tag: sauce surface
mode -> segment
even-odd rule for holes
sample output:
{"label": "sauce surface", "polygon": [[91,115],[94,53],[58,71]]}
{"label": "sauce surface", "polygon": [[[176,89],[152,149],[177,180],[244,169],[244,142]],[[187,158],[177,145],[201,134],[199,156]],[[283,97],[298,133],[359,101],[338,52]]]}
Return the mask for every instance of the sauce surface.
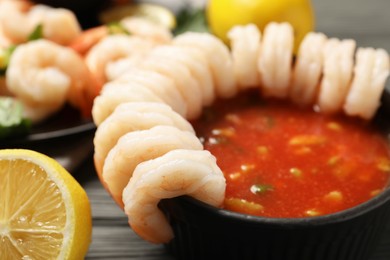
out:
{"label": "sauce surface", "polygon": [[352,207],[366,201],[381,192],[388,182],[390,171],[389,145],[385,137],[367,123],[342,116],[332,117],[317,113],[310,109],[301,109],[281,101],[259,99],[256,93],[246,93],[229,100],[220,101],[205,110],[202,117],[193,123],[195,130],[205,146],[217,159],[217,163],[224,173],[227,183],[224,208],[234,211],[259,216],[292,218],[324,215]]}

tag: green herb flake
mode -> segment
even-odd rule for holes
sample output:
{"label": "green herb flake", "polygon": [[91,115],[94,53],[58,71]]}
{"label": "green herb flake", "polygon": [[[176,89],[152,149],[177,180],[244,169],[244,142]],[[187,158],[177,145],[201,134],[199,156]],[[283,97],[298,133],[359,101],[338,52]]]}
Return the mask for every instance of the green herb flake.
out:
{"label": "green herb flake", "polygon": [[40,39],[44,38],[43,37],[43,26],[44,25],[40,24],[36,26],[34,30],[28,37],[28,41],[32,41]]}
{"label": "green herb flake", "polygon": [[267,192],[275,190],[273,189],[275,188],[271,185],[267,184],[255,184],[250,187],[250,190],[252,193],[257,195],[266,193]]}
{"label": "green herb flake", "polygon": [[174,33],[176,35],[189,31],[196,32],[209,32],[209,30],[205,13],[205,11],[201,9],[197,10],[193,10],[193,11],[185,9],[185,10],[180,13],[177,17],[177,22],[178,26],[175,28]]}
{"label": "green herb flake", "polygon": [[110,35],[121,34],[130,35],[131,33],[123,26],[118,22],[112,22],[108,24],[107,25],[108,31]]}
{"label": "green herb flake", "polygon": [[12,45],[6,48],[0,49],[0,76],[5,76],[6,72],[10,59],[10,58],[17,46],[18,45]]}

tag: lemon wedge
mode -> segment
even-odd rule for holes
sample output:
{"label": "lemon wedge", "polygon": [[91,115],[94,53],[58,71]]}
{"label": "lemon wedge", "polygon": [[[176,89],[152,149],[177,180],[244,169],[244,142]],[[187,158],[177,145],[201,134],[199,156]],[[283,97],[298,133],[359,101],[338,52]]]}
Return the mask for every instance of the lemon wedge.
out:
{"label": "lemon wedge", "polygon": [[84,190],[74,178],[58,163],[53,159],[35,151],[20,149],[5,149],[0,151],[0,259],[83,259],[87,253],[91,239],[92,228],[91,219],[91,209],[87,195]]}
{"label": "lemon wedge", "polygon": [[228,43],[227,33],[234,25],[244,25],[250,23],[256,24],[261,31],[268,23],[273,21],[278,22],[288,22],[293,26],[295,35],[295,49],[297,49],[304,36],[309,32],[314,30],[315,22],[315,15],[311,0],[280,0],[276,1],[272,0],[247,0],[243,1],[239,0],[209,0],[206,10],[206,14],[210,29],[214,34],[220,38],[226,43]]}
{"label": "lemon wedge", "polygon": [[117,5],[112,7],[105,10],[100,13],[99,18],[100,22],[104,24],[108,24],[113,22],[117,22],[126,17],[131,16],[144,18],[150,21],[165,27],[166,28],[171,30],[176,27],[176,19],[174,14],[168,9],[162,6],[154,4],[143,3],[141,4],[137,4]]}

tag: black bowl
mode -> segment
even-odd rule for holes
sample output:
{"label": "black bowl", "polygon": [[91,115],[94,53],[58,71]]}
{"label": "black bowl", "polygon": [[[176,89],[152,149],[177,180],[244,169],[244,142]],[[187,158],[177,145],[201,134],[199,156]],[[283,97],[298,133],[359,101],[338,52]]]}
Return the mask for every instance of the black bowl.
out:
{"label": "black bowl", "polygon": [[[301,218],[271,218],[251,216],[216,208],[186,196],[161,201],[159,205],[167,217],[173,229],[175,237],[167,246],[168,250],[178,259],[194,260],[213,259],[235,260],[252,259],[277,260],[367,260],[377,245],[389,221],[390,215],[390,182],[387,187],[381,194],[362,204],[346,210],[324,216]],[[390,95],[387,90],[382,97],[382,105],[379,112],[373,121],[386,134],[390,133],[390,122],[388,115],[390,115]]]}
{"label": "black bowl", "polygon": [[178,259],[222,259],[227,260],[231,259],[304,260],[367,260],[377,245],[390,216],[390,187],[384,192],[367,202],[353,208],[333,214],[316,217],[291,219],[258,217],[241,214],[213,207],[189,197],[180,197],[161,201],[160,207],[166,215],[173,229],[175,237],[167,246],[168,250]]}
{"label": "black bowl", "polygon": [[100,24],[98,17],[99,12],[114,2],[110,0],[35,0],[32,2],[48,5],[54,7],[59,7],[68,9],[74,12],[80,24],[83,29],[87,29],[96,26]]}

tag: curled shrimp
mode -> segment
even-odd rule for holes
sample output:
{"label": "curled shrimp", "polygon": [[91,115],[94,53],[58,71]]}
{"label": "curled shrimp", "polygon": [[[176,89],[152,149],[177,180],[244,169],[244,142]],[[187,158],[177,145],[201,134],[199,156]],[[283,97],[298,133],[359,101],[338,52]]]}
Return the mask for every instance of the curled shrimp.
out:
{"label": "curled shrimp", "polygon": [[158,44],[166,44],[171,42],[173,36],[170,30],[163,26],[148,20],[144,18],[131,16],[123,18],[120,22],[120,25],[124,27],[130,34],[139,36],[146,39],[154,42]]}
{"label": "curled shrimp", "polygon": [[290,90],[290,97],[293,102],[300,105],[308,105],[314,103],[322,73],[324,60],[323,51],[327,38],[324,34],[309,32],[304,38],[299,47],[298,53],[293,71],[292,82]]}
{"label": "curled shrimp", "polygon": [[287,96],[290,83],[292,64],[292,57],[294,41],[293,33],[293,29],[291,25],[287,23],[281,23],[271,22],[265,27],[263,37],[258,63],[258,67],[262,81],[262,88],[264,95],[274,97],[283,98]]}
{"label": "curled shrimp", "polygon": [[104,122],[100,124],[96,131],[94,139],[95,152],[94,156],[95,164],[98,173],[101,173],[107,155],[117,142],[120,137],[127,133],[132,131],[148,129],[158,125],[169,125],[174,126],[184,131],[194,132],[191,124],[178,114],[171,109],[168,105],[150,102],[131,102],[119,105],[115,110]]}
{"label": "curled shrimp", "polygon": [[353,70],[354,58],[354,52],[356,45],[354,40],[340,40],[333,38],[327,41],[324,48],[324,60],[323,75],[320,86],[317,103],[322,113],[333,113],[341,111],[351,82]]}
{"label": "curled shrimp", "polygon": [[8,0],[0,2],[0,22],[5,35],[15,43],[20,43],[28,41],[28,36],[33,32],[38,25],[42,25],[43,38],[44,38],[62,45],[66,45],[68,44],[81,33],[81,28],[74,13],[69,10],[62,8],[54,8],[40,4],[34,5],[26,1],[15,1]]}
{"label": "curled shrimp", "polygon": [[209,66],[206,58],[202,52],[194,48],[190,48],[186,47],[171,45],[165,45],[157,47],[151,51],[151,56],[155,55],[160,57],[164,57],[168,59],[174,60],[182,64],[188,68],[191,74],[196,81],[201,91],[202,101],[203,106],[207,106],[211,105],[215,98],[215,92]]}
{"label": "curled shrimp", "polygon": [[139,164],[136,168],[131,179],[123,192],[123,196],[124,209],[131,227],[137,234],[146,240],[155,243],[165,243],[170,241],[173,237],[173,233],[171,227],[162,213],[158,208],[158,204],[161,199],[174,197],[182,195],[188,195],[213,206],[220,206],[224,199],[226,183],[222,172],[217,165],[215,157],[209,152],[204,150],[200,151],[192,150],[178,149],[169,152],[162,156]]}
{"label": "curled shrimp", "polygon": [[109,116],[110,116],[117,106],[123,103],[132,102],[153,102],[164,103],[164,101],[154,93],[143,85],[132,83],[133,84],[117,82],[113,81],[105,84],[102,90],[100,95],[95,98],[93,107],[92,108],[92,115],[94,123],[98,126]]}
{"label": "curled shrimp", "polygon": [[34,29],[35,25],[19,26],[22,24],[14,21],[17,20],[23,20],[25,19],[23,14],[29,10],[33,5],[30,1],[26,1],[2,0],[0,3],[0,25],[1,31],[5,38],[12,43],[18,43],[25,42],[28,36]]}
{"label": "curled shrimp", "polygon": [[111,195],[117,203],[123,207],[122,197],[122,193],[126,185],[130,179],[136,166],[144,161],[156,158],[172,150],[179,149],[202,150],[203,146],[200,141],[193,132],[185,131],[173,126],[163,125],[159,125],[146,130],[132,131],[122,136],[108,154],[106,158],[102,173],[102,177]]}
{"label": "curled shrimp", "polygon": [[234,75],[233,62],[228,48],[220,39],[210,34],[206,33],[186,32],[174,38],[172,42],[176,45],[189,47],[198,49],[204,53],[208,60],[217,94],[218,97],[227,98],[232,97],[238,92]]}
{"label": "curled shrimp", "polygon": [[83,60],[77,53],[70,49],[44,39],[42,39],[19,45],[13,53],[10,59],[6,73],[6,83],[9,91],[24,103],[28,105],[32,108],[40,108],[45,107],[48,109],[47,114],[53,113],[59,110],[67,100],[74,107],[81,108],[86,115],[91,112],[92,102],[95,94],[91,86],[91,78],[88,69]]}
{"label": "curled shrimp", "polygon": [[358,48],[356,55],[356,63],[354,69],[354,76],[343,108],[344,108],[345,113],[351,116],[359,116],[367,120],[373,117],[380,104],[381,93],[385,87],[386,80],[389,74],[390,66],[389,55],[384,49],[362,48]]}
{"label": "curled shrimp", "polygon": [[140,58],[146,55],[155,45],[153,42],[134,36],[130,36],[122,34],[112,35],[108,36],[103,39],[98,43],[92,47],[85,57],[86,63],[93,76],[97,79],[98,82],[102,85],[107,82],[106,70],[106,66],[110,63],[130,56],[134,58]]}
{"label": "curled shrimp", "polygon": [[176,87],[181,94],[185,100],[187,104],[187,110],[186,119],[195,119],[201,114],[202,110],[202,95],[200,87],[196,81],[193,77],[190,71],[187,67],[182,65],[181,63],[166,57],[161,57],[157,55],[149,55],[147,59],[139,65],[141,68],[149,70],[156,71],[171,78],[175,83]]}
{"label": "curled shrimp", "polygon": [[261,34],[257,26],[253,24],[242,26],[234,26],[228,33],[228,37],[230,41],[232,57],[233,56],[234,72],[238,86],[242,89],[254,87],[258,87],[260,84],[260,77],[259,73],[257,69],[257,64],[260,48],[260,44]]}
{"label": "curled shrimp", "polygon": [[108,63],[105,70],[106,72],[106,76],[108,81],[112,81],[117,79],[128,73],[130,71],[139,68],[139,64],[142,63],[143,57],[140,55],[134,55],[136,56],[132,56],[126,57],[116,61]]}
{"label": "curled shrimp", "polygon": [[176,87],[175,82],[170,78],[166,76],[155,71],[142,69],[132,69],[122,76],[115,80],[115,82],[131,83],[132,82],[142,85],[149,89],[159,97],[176,112],[183,116],[185,116],[187,112],[187,105],[183,97]]}

